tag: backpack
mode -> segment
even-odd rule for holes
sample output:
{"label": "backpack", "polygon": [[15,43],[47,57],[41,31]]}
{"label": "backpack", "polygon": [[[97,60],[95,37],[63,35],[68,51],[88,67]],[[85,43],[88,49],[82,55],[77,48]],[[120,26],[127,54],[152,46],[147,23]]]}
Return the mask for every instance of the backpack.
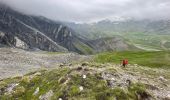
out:
{"label": "backpack", "polygon": [[123,64],[128,64],[128,60],[123,60]]}

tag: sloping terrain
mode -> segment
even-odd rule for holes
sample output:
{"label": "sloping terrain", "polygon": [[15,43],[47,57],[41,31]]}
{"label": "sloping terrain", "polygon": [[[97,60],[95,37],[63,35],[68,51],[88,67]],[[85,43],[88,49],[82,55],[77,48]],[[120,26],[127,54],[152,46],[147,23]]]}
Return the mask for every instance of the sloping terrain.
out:
{"label": "sloping terrain", "polygon": [[[16,12],[5,6],[1,6],[0,4],[1,9],[0,12],[1,13],[0,18],[0,30],[2,35],[0,36],[2,41],[5,41],[3,42],[6,46],[6,44],[10,46],[16,46],[17,44],[17,40],[19,40],[26,44],[27,46],[27,48],[37,48],[42,50],[53,51],[67,51],[67,50],[56,43],[54,41],[34,27],[26,23],[26,22],[34,24],[32,18],[26,15]],[[20,47],[23,48],[25,47]]]}
{"label": "sloping terrain", "polygon": [[[123,52],[107,53],[96,55],[92,60],[93,56],[84,56],[73,53],[48,52],[44,51],[25,51],[20,49],[8,48],[1,48],[0,51],[0,100],[13,99],[21,99],[28,100],[32,99],[37,100],[54,100],[58,99],[63,100],[70,100],[74,99],[79,100],[81,99],[86,100],[129,100],[127,99],[136,100],[170,100],[170,81],[169,58],[169,52],[146,52],[142,51],[138,52],[131,52],[133,51]],[[124,68],[118,63],[125,57],[130,60],[129,61],[130,64]]]}
{"label": "sloping terrain", "polygon": [[25,51],[20,49],[8,48],[0,48],[0,79],[5,78],[12,77],[20,75],[23,75],[29,72],[34,71],[39,69],[50,68],[54,68],[58,65],[68,64],[73,63],[77,63],[83,61],[89,60],[91,58],[90,56],[86,56],[80,55],[73,53],[66,53],[54,52],[38,51],[34,52],[30,51]]}
{"label": "sloping terrain", "polygon": [[126,68],[122,68],[121,66],[113,64],[85,63],[81,63],[83,64],[78,64],[62,66],[52,70],[43,70],[30,73],[22,77],[11,78],[2,80],[0,82],[0,89],[1,87],[0,96],[1,99],[22,99],[27,100],[31,99],[38,100],[57,100],[55,99],[64,100],[94,100],[142,100],[169,100],[170,98],[170,70],[146,68],[141,66],[135,65],[130,65]]}
{"label": "sloping terrain", "polygon": [[[13,47],[17,47],[25,49],[39,49],[49,51],[57,51],[61,52],[72,51],[84,54],[88,54],[89,52],[84,49],[78,49],[80,48],[74,44],[76,43],[80,43],[78,44],[86,45],[87,48],[91,48],[83,42],[86,40],[83,40],[75,35],[75,32],[66,26],[62,25],[62,23],[50,20],[46,18],[28,15],[15,11],[10,8],[6,6],[1,4],[0,7],[1,8],[0,11],[1,15],[0,16],[0,43],[4,45],[12,46]],[[20,43],[20,40],[24,46],[22,45],[18,46],[18,43]]]}

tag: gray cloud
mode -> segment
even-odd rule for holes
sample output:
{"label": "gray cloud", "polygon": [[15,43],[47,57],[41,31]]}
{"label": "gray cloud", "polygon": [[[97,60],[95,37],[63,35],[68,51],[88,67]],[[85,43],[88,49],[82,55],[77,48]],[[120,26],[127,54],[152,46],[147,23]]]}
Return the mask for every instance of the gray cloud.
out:
{"label": "gray cloud", "polygon": [[95,21],[103,19],[111,19],[113,20],[126,18],[145,19],[166,19],[170,18],[170,0],[0,0],[0,2],[3,2],[16,9],[22,12],[29,14],[39,15],[56,20],[66,21],[87,22]]}

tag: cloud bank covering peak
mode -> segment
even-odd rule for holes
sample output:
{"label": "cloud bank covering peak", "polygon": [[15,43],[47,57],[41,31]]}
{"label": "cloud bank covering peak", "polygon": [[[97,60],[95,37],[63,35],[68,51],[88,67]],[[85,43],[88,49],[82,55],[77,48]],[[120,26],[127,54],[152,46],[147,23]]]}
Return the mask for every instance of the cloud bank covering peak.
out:
{"label": "cloud bank covering peak", "polygon": [[1,3],[4,3],[17,10],[21,12],[23,12],[27,14],[31,14],[40,16],[44,16],[51,19],[56,20],[64,21],[85,22],[92,22],[104,19],[117,20],[122,20],[132,18],[137,20],[148,19],[154,20],[165,19],[169,19],[170,17],[170,0],[0,0]]}

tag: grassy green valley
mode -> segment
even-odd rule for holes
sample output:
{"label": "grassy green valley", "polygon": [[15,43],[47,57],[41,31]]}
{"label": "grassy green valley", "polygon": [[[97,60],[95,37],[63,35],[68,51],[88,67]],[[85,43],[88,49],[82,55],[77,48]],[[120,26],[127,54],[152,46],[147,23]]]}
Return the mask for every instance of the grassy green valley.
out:
{"label": "grassy green valley", "polygon": [[170,67],[170,52],[168,51],[154,51],[156,52],[150,51],[125,51],[121,52],[108,52],[99,54],[95,57],[95,61],[101,63],[113,63],[120,64],[123,58],[124,59],[128,59],[130,64],[138,64],[144,66],[146,66],[154,68],[154,67],[159,68],[170,68],[169,65]]}
{"label": "grassy green valley", "polygon": [[[124,34],[121,36],[125,35],[124,36],[123,38],[130,42],[130,43],[135,44],[139,44],[143,46],[141,47],[147,47],[152,49],[163,50],[169,50],[169,47],[165,44],[169,44],[170,36],[168,35],[164,35],[152,34],[136,33],[131,33],[127,34]],[[150,51],[152,51],[151,49]]]}

